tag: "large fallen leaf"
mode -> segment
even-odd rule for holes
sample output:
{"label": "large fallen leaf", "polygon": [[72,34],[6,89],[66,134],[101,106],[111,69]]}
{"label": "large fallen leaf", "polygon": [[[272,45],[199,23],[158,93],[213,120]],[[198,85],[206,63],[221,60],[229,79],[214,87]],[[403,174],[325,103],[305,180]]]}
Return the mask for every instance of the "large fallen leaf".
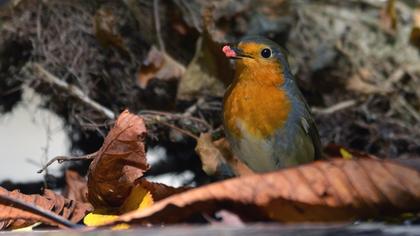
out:
{"label": "large fallen leaf", "polygon": [[123,111],[119,116],[114,126],[107,136],[98,154],[92,162],[89,169],[88,182],[88,196],[89,202],[93,205],[95,209],[111,207],[120,207],[130,193],[136,179],[142,176],[149,167],[146,161],[144,140],[146,136],[146,128],[142,118],[127,111]]}
{"label": "large fallen leaf", "polygon": [[141,67],[137,77],[137,82],[140,87],[144,89],[147,85],[150,80],[153,79],[167,80],[180,79],[186,70],[184,66],[164,52],[160,51],[153,46],[150,50],[146,58]]}
{"label": "large fallen leaf", "polygon": [[415,170],[402,166],[390,161],[367,159],[350,160],[334,159],[326,161],[319,161],[309,164],[265,174],[245,176],[212,184],[169,197],[144,210],[128,213],[119,217],[114,223],[131,223],[135,222],[170,223],[179,222],[197,213],[211,213],[224,208],[233,212],[248,220],[271,220],[283,222],[299,222],[310,221],[314,222],[327,221],[343,221],[361,218],[390,215],[410,211],[420,210],[420,173]]}
{"label": "large fallen leaf", "polygon": [[188,190],[192,188],[188,187],[177,187],[177,188],[169,186],[159,183],[151,182],[146,179],[142,178],[136,180],[136,184],[149,191],[155,201],[159,201],[172,195],[180,193]]}
{"label": "large fallen leaf", "polygon": [[[92,210],[90,205],[68,199],[49,190],[45,190],[43,196],[39,195],[29,195],[23,194],[15,190],[10,192],[5,189],[0,187],[0,195],[21,201],[27,204],[36,206],[47,211],[51,215],[56,215],[75,223],[79,222],[86,215],[88,211]],[[0,229],[14,229],[21,228],[40,222],[55,226],[58,225],[60,226],[60,222],[55,221],[42,215],[42,214],[31,212],[16,205],[11,205],[0,202]]]}

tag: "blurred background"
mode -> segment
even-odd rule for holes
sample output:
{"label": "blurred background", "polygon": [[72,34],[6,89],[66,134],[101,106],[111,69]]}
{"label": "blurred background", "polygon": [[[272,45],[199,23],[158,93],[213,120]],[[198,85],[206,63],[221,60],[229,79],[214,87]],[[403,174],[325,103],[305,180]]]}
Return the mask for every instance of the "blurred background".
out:
{"label": "blurred background", "polygon": [[50,188],[61,188],[64,182],[64,169],[73,169],[85,175],[89,162],[74,162],[51,166],[46,175],[35,174],[46,161],[58,155],[77,156],[94,152],[99,149],[116,115],[126,108],[145,117],[148,129],[148,160],[153,165],[147,176],[151,179],[173,185],[195,185],[212,181],[201,171],[201,163],[194,150],[200,132],[211,132],[215,138],[223,136],[221,125],[221,103],[223,94],[233,77],[233,64],[223,56],[220,48],[227,43],[235,43],[244,35],[263,35],[277,42],[288,50],[290,64],[298,84],[312,108],[324,146],[333,143],[373,154],[383,158],[407,158],[420,157],[420,2],[412,0],[354,0],[348,1],[314,0],[129,0],[113,1],[91,0],[0,0],[0,185],[9,189],[20,188],[27,193],[38,192],[45,184]]}

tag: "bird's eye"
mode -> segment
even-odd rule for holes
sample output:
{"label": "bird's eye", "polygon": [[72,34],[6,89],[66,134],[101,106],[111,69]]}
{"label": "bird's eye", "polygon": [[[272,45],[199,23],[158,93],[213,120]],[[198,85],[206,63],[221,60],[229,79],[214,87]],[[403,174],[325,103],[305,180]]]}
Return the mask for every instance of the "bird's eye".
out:
{"label": "bird's eye", "polygon": [[266,48],[261,51],[261,56],[264,58],[269,58],[271,55],[271,50],[268,48]]}

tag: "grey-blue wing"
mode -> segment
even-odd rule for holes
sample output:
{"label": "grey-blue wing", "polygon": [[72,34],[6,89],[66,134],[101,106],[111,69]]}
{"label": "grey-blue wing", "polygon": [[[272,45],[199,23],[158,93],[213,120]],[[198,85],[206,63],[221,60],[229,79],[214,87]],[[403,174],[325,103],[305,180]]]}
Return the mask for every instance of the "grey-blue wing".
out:
{"label": "grey-blue wing", "polygon": [[298,91],[297,94],[300,98],[300,102],[304,103],[305,108],[304,117],[304,121],[300,122],[302,123],[302,127],[305,131],[307,135],[311,138],[314,148],[314,159],[317,160],[321,159],[322,155],[321,144],[318,130],[310,110],[310,108],[305,99],[300,91]]}
{"label": "grey-blue wing", "polygon": [[300,122],[300,126],[303,130],[310,138],[312,142],[314,151],[314,159],[316,160],[321,159],[322,155],[321,144],[318,130],[310,110],[310,108],[301,92],[295,83],[291,75],[288,75],[292,78],[287,78],[285,86],[287,87],[288,92],[291,96],[294,103],[298,105],[299,109],[298,113],[301,119]]}

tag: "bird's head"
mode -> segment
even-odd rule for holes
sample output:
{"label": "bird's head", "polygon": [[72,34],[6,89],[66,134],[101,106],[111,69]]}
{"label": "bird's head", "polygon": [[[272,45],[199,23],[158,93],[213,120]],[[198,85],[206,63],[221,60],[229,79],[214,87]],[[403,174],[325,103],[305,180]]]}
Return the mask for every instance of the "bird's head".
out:
{"label": "bird's head", "polygon": [[[278,73],[283,81],[284,72],[289,70],[286,53],[286,51],[273,41],[259,36],[249,36],[244,38],[238,43],[236,47],[225,45],[222,50],[225,54],[225,56],[231,59],[235,59],[236,69],[236,73],[249,73],[263,75],[267,73]],[[257,79],[259,78],[267,80],[276,78],[272,77],[262,76],[257,77],[253,76]]]}

